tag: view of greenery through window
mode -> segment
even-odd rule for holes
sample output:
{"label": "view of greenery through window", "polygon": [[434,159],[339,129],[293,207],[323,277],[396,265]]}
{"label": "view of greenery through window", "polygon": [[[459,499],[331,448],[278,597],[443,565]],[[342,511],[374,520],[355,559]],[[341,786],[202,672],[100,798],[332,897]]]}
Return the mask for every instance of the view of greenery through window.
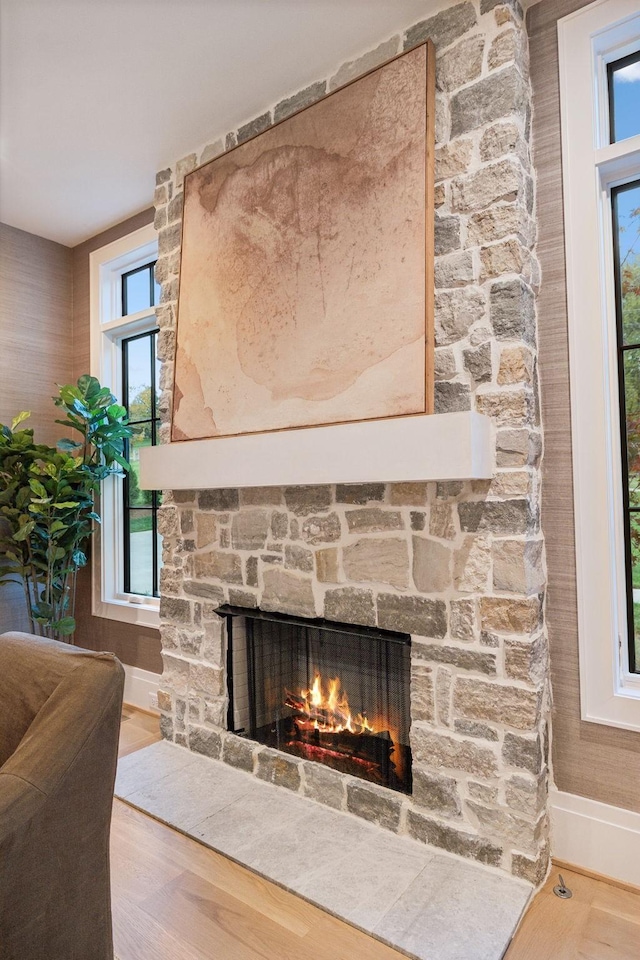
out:
{"label": "view of greenery through window", "polygon": [[[629,658],[631,671],[640,672],[640,180],[636,179],[611,189],[613,221],[618,339],[618,367],[621,409],[623,498],[624,498],[628,621],[629,625]],[[640,50],[611,63],[608,67],[610,131],[611,143],[618,142],[640,134]]]}
{"label": "view of greenery through window", "polygon": [[[612,189],[617,303],[620,394],[623,417],[622,425],[623,475],[626,521],[627,575],[631,669],[640,672],[640,179]],[[611,141],[618,142],[640,133],[640,51],[609,65]]]}
{"label": "view of greenery through window", "polygon": [[[157,491],[141,490],[139,485],[140,449],[156,443],[159,428],[158,403],[159,363],[157,359],[157,329],[122,340],[124,406],[127,410],[133,434],[128,443],[127,455],[132,469],[123,483],[124,510],[124,592],[150,596],[159,596],[159,570],[161,563],[161,538],[157,531],[157,514],[161,494]],[[158,288],[153,279],[153,263],[123,276],[123,315],[144,311],[157,302]]]}
{"label": "view of greenery through window", "polygon": [[627,460],[625,466],[628,506],[628,551],[630,603],[629,607],[633,609],[635,662],[640,667],[640,180],[615,190],[613,194],[614,214],[617,231],[617,269],[620,361],[619,369],[622,381],[621,400],[624,405],[624,417],[623,458]]}

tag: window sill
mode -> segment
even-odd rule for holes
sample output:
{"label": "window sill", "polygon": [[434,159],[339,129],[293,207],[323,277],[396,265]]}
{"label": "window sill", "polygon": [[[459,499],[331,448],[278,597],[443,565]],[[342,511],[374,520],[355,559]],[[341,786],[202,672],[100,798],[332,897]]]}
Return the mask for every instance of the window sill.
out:
{"label": "window sill", "polygon": [[581,716],[584,721],[640,732],[640,675],[630,673],[620,665],[617,677],[612,669],[607,670],[608,664],[602,663],[597,671],[589,669],[592,665],[583,649],[581,664],[581,695],[582,707]]}
{"label": "window sill", "polygon": [[130,624],[136,626],[154,629],[159,629],[159,601],[155,600],[148,602],[138,602],[126,599],[115,599],[94,601],[93,615],[103,618]]}

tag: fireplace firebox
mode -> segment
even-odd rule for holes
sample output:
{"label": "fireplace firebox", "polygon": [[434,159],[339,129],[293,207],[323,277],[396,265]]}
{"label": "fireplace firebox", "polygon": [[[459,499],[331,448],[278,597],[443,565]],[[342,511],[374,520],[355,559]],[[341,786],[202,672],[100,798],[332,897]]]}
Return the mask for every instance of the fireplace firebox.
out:
{"label": "fireplace firebox", "polygon": [[229,700],[227,727],[232,732],[293,755],[401,792],[411,793],[410,706],[410,637],[404,634],[318,619],[314,620],[226,605],[217,611],[227,617],[227,680]]}

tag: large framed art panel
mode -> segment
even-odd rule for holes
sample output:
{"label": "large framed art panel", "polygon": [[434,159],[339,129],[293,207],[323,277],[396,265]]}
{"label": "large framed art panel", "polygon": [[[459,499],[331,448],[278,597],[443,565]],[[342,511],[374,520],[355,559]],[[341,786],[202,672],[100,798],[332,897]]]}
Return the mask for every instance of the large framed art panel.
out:
{"label": "large framed art panel", "polygon": [[434,51],[429,41],[379,67],[190,173],[185,179],[183,225],[172,431],[172,440],[225,436],[343,422],[430,413],[433,405],[433,231]]}

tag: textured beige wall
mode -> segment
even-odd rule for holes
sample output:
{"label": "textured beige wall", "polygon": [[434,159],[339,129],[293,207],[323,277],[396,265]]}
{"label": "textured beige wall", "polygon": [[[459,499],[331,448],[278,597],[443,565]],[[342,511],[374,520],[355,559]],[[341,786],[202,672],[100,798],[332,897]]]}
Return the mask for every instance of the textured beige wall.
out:
{"label": "textured beige wall", "polygon": [[0,421],[7,422],[21,409],[32,410],[30,425],[34,428],[37,441],[53,443],[60,435],[61,428],[55,424],[56,409],[51,401],[58,384],[70,381],[72,373],[72,295],[71,250],[61,245],[0,223]]}
{"label": "textured beige wall", "polygon": [[544,438],[542,527],[545,534],[548,575],[547,615],[554,700],[553,729],[553,761],[555,782],[559,789],[640,812],[640,734],[581,721],[580,714],[578,639],[573,498],[566,290],[563,213],[557,32],[558,19],[586,5],[585,0],[543,0],[529,10],[527,18],[529,36],[533,93],[533,148],[537,179],[538,256],[542,270],[542,283],[538,303],[539,348]]}
{"label": "textured beige wall", "polygon": [[[72,296],[71,251],[64,246],[0,223],[0,422],[8,423],[19,410],[32,410],[30,425],[34,428],[37,441],[53,443],[60,434],[61,428],[55,424],[56,410],[51,400],[58,385],[71,379],[72,325]],[[11,629],[28,629],[22,587],[5,586],[0,589],[0,632]]]}

